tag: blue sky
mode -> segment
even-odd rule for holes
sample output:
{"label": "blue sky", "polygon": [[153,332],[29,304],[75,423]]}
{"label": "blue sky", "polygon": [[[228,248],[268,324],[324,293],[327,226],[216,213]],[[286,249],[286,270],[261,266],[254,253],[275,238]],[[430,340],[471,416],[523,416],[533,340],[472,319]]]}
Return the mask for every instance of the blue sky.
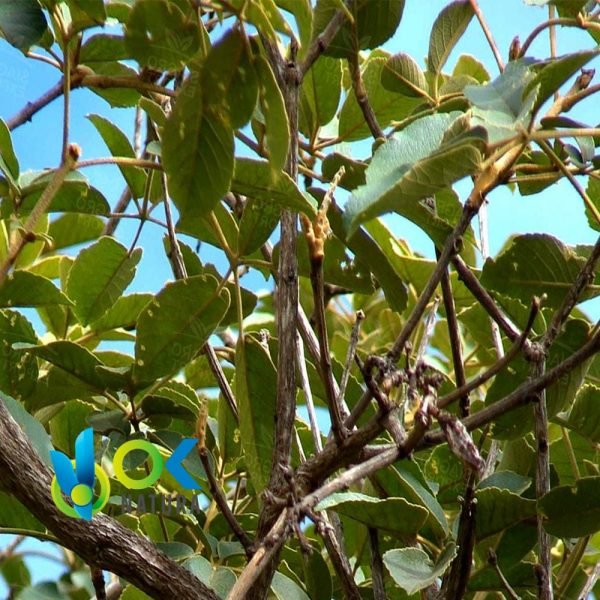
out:
{"label": "blue sky", "polygon": [[[490,247],[492,255],[498,252],[509,236],[516,233],[543,232],[551,234],[570,244],[593,244],[598,234],[588,226],[582,202],[567,182],[550,187],[539,195],[524,197],[505,188],[494,191],[489,198]],[[0,41],[0,116],[6,120],[19,110],[25,102],[37,98],[59,80],[58,73],[50,66],[31,60],[24,60],[22,54]],[[22,170],[54,167],[59,163],[62,123],[62,104],[60,99],[44,109],[29,123],[14,131],[13,139]],[[133,129],[132,110],[111,109],[104,100],[86,90],[77,90],[73,92],[71,139],[82,147],[84,158],[107,156],[107,150],[95,129],[86,118],[87,114],[98,113],[109,117],[128,133]],[[505,58],[514,35],[518,34],[523,40],[535,25],[547,16],[546,8],[526,6],[522,0],[480,0],[480,5],[491,27],[498,46]],[[384,47],[391,52],[405,52],[411,54],[420,64],[424,64],[432,22],[443,6],[447,4],[446,0],[407,0],[403,20],[395,36]],[[144,248],[144,257],[130,291],[158,291],[171,276],[170,266],[162,249],[162,229],[148,223],[138,243]],[[472,54],[484,63],[494,78],[497,74],[497,67],[477,21],[473,19],[467,32],[447,62],[449,71],[460,53]],[[104,166],[86,169],[85,173],[113,204],[122,191],[124,183],[117,167]],[[396,235],[407,238],[413,249],[432,257],[432,245],[428,238],[405,220],[395,218],[390,221]],[[578,49],[593,48],[594,42],[587,34],[571,29],[557,29],[558,54]],[[597,101],[589,99],[577,106],[572,117],[594,126],[598,122]],[[35,581],[56,575],[56,564],[36,558],[31,564]],[[530,54],[540,59],[548,56],[548,35],[541,34],[531,48]],[[137,222],[124,222],[119,229],[119,238],[127,247],[133,238]],[[596,319],[600,318],[600,300],[595,300],[584,305],[589,315]],[[203,259],[223,266],[223,260],[212,251],[203,249]],[[460,182],[456,189],[463,198],[469,193],[468,182]],[[251,280],[254,286],[265,286],[264,280],[259,277]],[[6,541],[6,536],[0,536],[0,548]],[[36,547],[35,542],[28,542],[28,547]],[[4,593],[0,583],[0,596]]]}

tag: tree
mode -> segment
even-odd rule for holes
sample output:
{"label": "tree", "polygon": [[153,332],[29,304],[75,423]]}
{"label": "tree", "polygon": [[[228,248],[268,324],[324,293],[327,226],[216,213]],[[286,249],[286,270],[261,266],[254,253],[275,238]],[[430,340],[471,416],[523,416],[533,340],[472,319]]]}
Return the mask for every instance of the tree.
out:
{"label": "tree", "polygon": [[[550,14],[521,44],[516,37],[505,63],[476,0],[457,0],[446,5],[433,23],[425,69],[410,55],[381,50],[401,23],[405,0],[212,0],[21,0],[0,2],[0,30],[8,43],[61,72],[59,83],[0,125],[0,347],[0,532],[47,539],[75,553],[59,582],[36,588],[55,597],[198,598],[467,598],[498,597],[579,598],[599,589],[600,472],[597,465],[600,436],[600,330],[577,305],[598,295],[600,244],[570,246],[548,234],[516,234],[496,257],[487,256],[485,212],[489,194],[503,185],[533,195],[564,178],[585,207],[591,229],[600,230],[600,130],[573,118],[582,102],[600,90],[590,66],[599,53],[600,13],[596,1],[540,0]],[[39,172],[22,172],[10,133],[28,121],[43,122],[43,108],[57,99],[65,108],[59,166]],[[69,127],[73,89],[83,88],[136,115],[132,141],[112,122],[115,111],[89,116],[111,155],[84,159]],[[155,294],[126,292],[141,258],[138,235],[146,225],[160,228],[174,278]],[[0,570],[16,598],[35,597],[16,537],[0,553]],[[497,60],[494,78],[474,56],[451,54],[472,20],[478,21]],[[583,30],[582,47],[566,55],[532,55],[531,43],[559,26]],[[126,186],[114,206],[84,176],[86,166],[118,165]],[[420,257],[389,225],[386,215],[394,212],[427,233],[438,259]],[[227,260],[225,271],[205,262],[186,240],[210,246]],[[138,234],[129,249],[116,238],[117,226],[128,217],[139,221]],[[248,273],[261,274],[277,293],[260,295],[242,285]],[[373,138],[370,157],[359,161],[346,151]],[[472,191],[461,199],[452,187],[469,177]],[[130,353],[115,351],[115,341],[129,343]],[[84,455],[93,427],[94,453]],[[116,575],[105,590],[103,571]],[[479,216],[479,237],[471,224]]]}

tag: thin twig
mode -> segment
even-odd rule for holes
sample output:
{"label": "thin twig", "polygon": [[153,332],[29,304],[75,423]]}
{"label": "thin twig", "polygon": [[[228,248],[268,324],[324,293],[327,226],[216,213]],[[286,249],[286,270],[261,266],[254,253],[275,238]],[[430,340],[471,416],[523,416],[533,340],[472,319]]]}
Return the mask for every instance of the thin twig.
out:
{"label": "thin twig", "polygon": [[489,369],[475,377],[461,387],[456,389],[439,399],[437,404],[439,408],[443,408],[481,386],[511,363],[523,346],[527,339],[540,308],[540,303],[538,299],[534,298],[526,326],[521,334],[509,351],[496,361]]}
{"label": "thin twig", "polygon": [[472,203],[467,201],[464,206],[460,219],[453,231],[448,237],[442,251],[441,251],[435,268],[412,311],[405,323],[388,355],[391,360],[396,361],[402,353],[406,343],[419,323],[424,312],[452,257],[457,254],[457,249],[460,239],[466,230],[471,220],[478,210],[478,206]]}
{"label": "thin twig", "polygon": [[71,73],[71,55],[69,47],[69,40],[65,35],[63,38],[63,43],[65,47],[63,69],[63,125],[62,148],[62,160],[66,161],[67,157],[69,140],[70,112]]}
{"label": "thin twig", "polygon": [[245,567],[227,596],[227,600],[246,600],[252,588],[263,573],[264,569],[271,563],[287,540],[291,528],[290,524],[292,521],[291,509],[286,509],[281,512],[265,537],[263,537],[263,542],[255,552],[252,558]]}
{"label": "thin twig", "polygon": [[374,600],[386,600],[387,596],[385,591],[383,562],[379,546],[378,532],[376,528],[369,527],[368,530],[371,555],[371,571],[373,590],[373,596]]}
{"label": "thin twig", "polygon": [[[490,254],[489,250],[488,221],[488,200],[485,198],[480,208],[478,215],[480,246],[481,252],[484,264]],[[482,478],[492,473],[500,451],[500,444],[496,439],[492,439],[490,445],[485,464],[484,471]],[[504,350],[499,326],[492,318],[488,316],[492,339],[497,359],[500,360],[504,357]]]}
{"label": "thin twig", "polygon": [[[534,413],[534,423],[536,443],[536,497],[538,501],[550,491],[550,466],[548,428],[548,416],[546,404],[546,393],[544,388],[535,394]],[[550,537],[544,528],[543,517],[539,512],[537,518],[538,546],[538,600],[553,600],[552,574],[552,563]],[[532,361],[531,374],[532,378],[540,378],[545,372],[545,359],[543,346],[539,346],[538,356]]]}
{"label": "thin twig", "polygon": [[417,351],[415,362],[417,364],[423,363],[429,343],[434,332],[437,314],[440,302],[440,297],[436,296],[429,311],[425,320],[424,329]]}
{"label": "thin twig", "polygon": [[460,279],[478,302],[485,309],[488,314],[499,326],[508,338],[513,342],[517,340],[521,334],[518,328],[502,310],[496,303],[488,292],[481,284],[476,276],[466,264],[460,256],[453,256],[452,262],[458,273]]}
{"label": "thin twig", "polygon": [[358,310],[355,315],[355,321],[352,330],[350,341],[348,347],[344,369],[341,380],[338,396],[340,402],[344,399],[347,386],[349,379],[351,368],[358,343],[361,323],[365,317],[363,310]]}
{"label": "thin twig", "polygon": [[304,393],[311,431],[316,452],[320,452],[322,448],[321,434],[317,418],[311,389],[306,366],[306,361],[304,349],[304,343],[299,334],[296,341],[297,359],[298,370],[301,388]]}
{"label": "thin twig", "polygon": [[556,19],[551,19],[544,22],[535,27],[523,43],[520,50],[519,56],[524,57],[528,49],[535,39],[544,29],[556,26],[565,26],[585,29],[592,23],[584,20],[580,20],[573,18],[554,18]]}
{"label": "thin twig", "polygon": [[[546,370],[541,376],[528,380],[508,395],[463,420],[464,426],[470,431],[488,424],[502,415],[518,407],[529,403],[536,394],[561,378],[600,350],[600,330],[597,330],[592,336],[581,348],[550,370]],[[446,441],[442,431],[434,431],[425,435],[424,445],[433,445]]]}
{"label": "thin twig", "polygon": [[0,286],[2,284],[12,266],[27,243],[35,240],[33,232],[38,221],[46,211],[58,191],[69,173],[76,168],[80,153],[79,147],[75,144],[69,144],[67,152],[60,167],[55,172],[35,205],[23,227],[23,231],[15,230],[6,258],[0,267]]}
{"label": "thin twig", "polygon": [[171,212],[166,173],[162,170],[161,175],[161,181],[164,199],[163,197],[165,216],[168,230],[169,246],[170,246],[168,256],[172,266],[173,273],[176,279],[183,279],[187,277],[186,269],[181,250],[177,238]]}
{"label": "thin twig", "polygon": [[477,0],[469,0],[472,8],[479,22],[485,36],[491,49],[499,69],[502,73],[504,69],[504,63],[500,52],[494,40],[490,29],[478,4]]}
{"label": "thin twig", "polygon": [[576,178],[567,167],[546,141],[539,139],[537,142],[544,152],[566,177],[582,199],[588,209],[594,217],[597,223],[600,224],[600,210],[595,205],[593,201],[579,183]]}
{"label": "thin twig", "polygon": [[310,277],[313,293],[315,319],[318,337],[320,353],[320,374],[325,387],[326,398],[330,414],[333,435],[339,442],[346,434],[343,424],[346,416],[343,412],[343,407],[338,396],[334,381],[327,330],[323,267],[325,242],[330,230],[327,218],[327,211],[331,203],[336,188],[344,172],[344,167],[341,167],[334,177],[313,222],[306,215],[301,215],[301,221],[308,247],[309,258],[311,267]]}
{"label": "thin twig", "polygon": [[497,574],[508,595],[511,600],[520,600],[520,598],[516,592],[515,592],[506,578],[503,573],[498,563],[496,554],[492,548],[488,548],[488,560],[489,564],[493,567]]}
{"label": "thin twig", "polygon": [[90,565],[90,569],[92,582],[95,592],[97,600],[107,600],[104,578],[103,573],[101,568],[94,565]]}
{"label": "thin twig", "polygon": [[582,591],[580,596],[580,600],[586,600],[591,593],[600,577],[600,561],[598,561],[593,569],[589,575],[585,585]]}
{"label": "thin twig", "polygon": [[[549,26],[549,37],[550,55],[552,59],[556,59],[557,53],[556,28],[554,24]],[[549,22],[556,18],[556,9],[554,5],[548,3]],[[559,98],[559,93],[557,89],[554,93],[554,97],[555,101]]]}
{"label": "thin twig", "polygon": [[471,572],[475,539],[475,527],[477,504],[475,493],[476,473],[469,469],[459,520],[457,539],[458,552],[444,578],[442,588],[442,598],[464,598]]}
{"label": "thin twig", "polygon": [[368,95],[364,84],[360,68],[358,52],[353,52],[348,59],[353,89],[356,100],[372,135],[376,140],[384,137],[384,133],[379,124],[373,109],[369,101]]}
{"label": "thin twig", "polygon": [[600,236],[593,247],[589,257],[577,276],[576,280],[570,288],[559,309],[554,313],[551,321],[544,335],[542,343],[546,349],[552,344],[560,332],[563,326],[585,289],[594,279],[596,266],[600,258]]}
{"label": "thin twig", "polygon": [[307,51],[303,61],[299,67],[299,72],[302,80],[314,63],[329,46],[342,26],[346,21],[348,17],[348,10],[339,9],[335,14],[324,30],[314,39]]}
{"label": "thin twig", "polygon": [[229,525],[238,540],[244,548],[247,557],[251,559],[253,552],[253,542],[241,526],[230,508],[226,498],[214,475],[210,461],[207,448],[204,446],[198,446],[198,453],[206,474],[210,492],[221,513]]}
{"label": "thin twig", "polygon": [[[448,270],[447,268],[442,277],[441,283],[444,305],[446,313],[448,330],[450,341],[452,358],[453,362],[456,386],[461,387],[465,385],[466,380],[462,350],[462,344],[452,288]],[[470,411],[470,402],[468,393],[460,397],[459,411],[460,417],[467,417]]]}

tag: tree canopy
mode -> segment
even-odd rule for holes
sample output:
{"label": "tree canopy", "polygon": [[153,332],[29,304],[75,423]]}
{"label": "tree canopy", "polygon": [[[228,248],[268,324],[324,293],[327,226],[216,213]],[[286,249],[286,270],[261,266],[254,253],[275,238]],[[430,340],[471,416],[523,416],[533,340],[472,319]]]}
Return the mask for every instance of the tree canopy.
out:
{"label": "tree canopy", "polygon": [[[449,1],[433,21],[426,59],[384,49],[403,22],[405,0],[0,0],[0,34],[29,61],[41,61],[57,74],[57,84],[0,123],[0,534],[13,534],[0,548],[0,571],[12,598],[311,599],[583,598],[600,591],[600,328],[579,305],[600,295],[600,243],[572,245],[545,232],[521,233],[514,213],[514,234],[497,254],[490,256],[487,205],[501,187],[525,195],[541,195],[562,179],[570,184],[568,203],[585,211],[590,229],[600,232],[600,126],[581,120],[579,108],[597,103],[594,69],[600,49],[600,8],[595,0],[526,0],[544,8],[538,27],[501,50],[477,0]],[[15,150],[12,133],[30,120],[44,138],[44,109],[62,102],[61,151],[53,166],[35,172]],[[157,292],[130,292],[145,249],[139,235],[150,227],[173,272]],[[70,124],[77,88],[104,99],[105,111],[87,117],[107,147],[105,156],[89,156]],[[35,585],[21,544],[29,536],[64,548],[64,574]],[[473,55],[457,52],[461,38],[479,28],[496,62],[492,71]],[[86,168],[112,166],[121,172],[123,192],[115,199],[86,176]],[[435,259],[418,254],[394,223],[410,222],[428,237]],[[556,29],[578,29],[580,46],[558,56]],[[133,240],[120,233],[124,221],[137,224]],[[542,36],[551,41],[542,53],[532,51]],[[119,127],[125,111],[134,135]]]}

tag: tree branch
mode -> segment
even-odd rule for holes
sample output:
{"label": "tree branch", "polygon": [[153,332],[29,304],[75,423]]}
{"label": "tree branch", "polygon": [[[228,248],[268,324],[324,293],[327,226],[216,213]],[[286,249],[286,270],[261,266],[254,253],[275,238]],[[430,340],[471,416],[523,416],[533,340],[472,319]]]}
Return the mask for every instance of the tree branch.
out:
{"label": "tree branch", "polygon": [[540,307],[540,303],[538,299],[534,298],[527,325],[519,337],[508,352],[495,362],[489,369],[475,377],[469,382],[438,399],[437,406],[443,408],[481,386],[490,379],[511,363],[526,342]]}
{"label": "tree branch", "polygon": [[556,310],[549,325],[544,335],[542,343],[546,349],[553,343],[584,290],[594,279],[596,266],[600,258],[600,236],[593,247],[589,257],[577,276],[576,280],[569,290],[560,308]]}
{"label": "tree branch", "polygon": [[499,69],[502,73],[504,69],[504,64],[500,53],[488,25],[478,4],[477,0],[469,0],[475,14],[491,49]]}
{"label": "tree branch", "polygon": [[358,104],[362,112],[366,122],[372,135],[376,140],[384,137],[384,133],[379,124],[373,109],[370,104],[360,69],[358,52],[353,52],[348,59],[353,89]]}
{"label": "tree branch", "polygon": [[348,18],[348,8],[345,10],[341,9],[336,12],[334,16],[323,31],[314,39],[299,67],[300,80],[302,80],[314,63],[319,57],[329,46],[342,26]]}
{"label": "tree branch", "polygon": [[139,536],[104,514],[97,514],[92,521],[68,518],[55,506],[50,491],[52,475],[6,408],[0,400],[0,470],[3,486],[55,535],[63,546],[73,551],[86,562],[112,572],[132,583],[141,590],[157,600],[175,597],[181,600],[218,600],[217,595],[190,572],[160,552],[152,542]]}
{"label": "tree branch", "polygon": [[211,466],[206,446],[202,445],[198,449],[199,456],[207,476],[210,492],[221,513],[229,525],[238,540],[242,545],[248,558],[251,558],[253,553],[253,543],[236,518],[229,506],[227,500],[216,479]]}
{"label": "tree branch", "polygon": [[368,528],[369,540],[371,555],[371,572],[373,588],[373,596],[374,600],[386,600],[386,593],[384,583],[384,574],[383,563],[379,545],[378,532],[376,528]]}

